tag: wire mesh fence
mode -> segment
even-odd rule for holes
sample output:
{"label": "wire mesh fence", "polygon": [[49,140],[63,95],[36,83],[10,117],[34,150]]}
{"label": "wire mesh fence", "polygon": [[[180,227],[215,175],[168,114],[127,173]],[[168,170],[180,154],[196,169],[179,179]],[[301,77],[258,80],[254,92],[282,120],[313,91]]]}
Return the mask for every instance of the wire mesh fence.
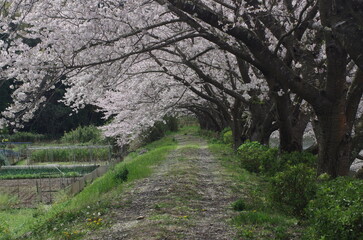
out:
{"label": "wire mesh fence", "polygon": [[14,207],[34,207],[40,203],[49,204],[53,203],[56,198],[57,193],[78,180],[81,177],[76,177],[66,178],[62,177],[58,178],[53,178],[45,176],[40,177],[42,178],[28,179],[14,179],[0,180],[0,194],[7,194],[14,199]]}
{"label": "wire mesh fence", "polygon": [[28,145],[19,155],[17,160],[12,162],[12,164],[25,159],[21,163],[26,165],[8,166],[0,166],[0,194],[6,194],[16,201],[13,207],[34,207],[40,203],[49,204],[53,203],[57,196],[58,192],[63,190],[67,191],[71,194],[75,194],[83,189],[85,185],[106,172],[109,166],[121,160],[113,154],[111,145],[71,146],[46,146],[36,147]]}

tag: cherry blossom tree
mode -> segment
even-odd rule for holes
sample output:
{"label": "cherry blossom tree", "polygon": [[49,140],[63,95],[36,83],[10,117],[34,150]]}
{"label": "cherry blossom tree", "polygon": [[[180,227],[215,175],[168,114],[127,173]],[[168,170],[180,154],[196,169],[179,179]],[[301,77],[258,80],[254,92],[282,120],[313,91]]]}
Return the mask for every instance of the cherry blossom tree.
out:
{"label": "cherry blossom tree", "polygon": [[[288,0],[283,1],[239,0],[209,0],[191,1],[185,0],[91,1],[31,1],[22,0],[17,11],[16,24],[25,24],[26,28],[17,33],[29,39],[41,39],[40,43],[31,48],[20,40],[9,45],[7,60],[11,65],[7,72],[10,77],[16,76],[20,84],[14,94],[15,102],[4,115],[26,121],[32,116],[32,111],[44,100],[41,96],[59,80],[70,86],[64,101],[76,108],[88,103],[96,103],[103,108],[108,115],[116,120],[110,132],[120,129],[128,135],[139,132],[130,123],[140,122],[139,126],[148,126],[175,104],[201,106],[206,100],[221,113],[233,130],[236,142],[244,131],[241,126],[245,125],[242,115],[247,112],[250,116],[249,131],[258,121],[252,120],[264,112],[268,113],[258,128],[272,129],[276,119],[280,134],[281,151],[301,150],[302,135],[311,115],[313,115],[319,149],[318,173],[326,172],[333,176],[346,175],[352,160],[353,134],[363,90],[360,37],[362,33],[360,11],[352,7],[362,1]],[[140,114],[147,109],[154,110],[149,114]],[[220,63],[216,64],[211,59],[219,59]],[[260,100],[265,107],[257,105]]]}
{"label": "cherry blossom tree", "polygon": [[[317,117],[319,129],[318,133],[319,147],[319,156],[318,169],[319,173],[327,172],[333,176],[344,175],[348,173],[351,160],[352,129],[356,118],[358,107],[362,94],[362,76],[361,71],[356,69],[353,80],[348,77],[348,68],[351,61],[348,56],[357,62],[353,54],[348,55],[347,50],[335,35],[335,31],[330,30],[328,20],[334,13],[335,1],[279,1],[264,2],[254,1],[224,2],[214,8],[206,0],[195,3],[188,1],[171,0],[158,2],[167,4],[168,8],[197,29],[197,24],[201,22],[213,28],[224,32],[243,43],[253,57],[253,60],[258,62],[270,85],[274,84],[285,93],[291,91],[311,105]],[[245,25],[237,25],[237,13],[248,11],[245,4],[250,5],[254,11],[273,17],[265,24],[262,19],[258,22],[272,32],[270,46],[260,39],[256,29]],[[295,69],[301,65],[305,67],[312,63],[311,59],[319,61],[319,52],[323,53],[322,59],[324,63],[326,73],[322,81],[316,82],[315,74],[305,74]],[[288,13],[288,7],[298,6],[290,24],[286,24],[289,18],[280,13]],[[289,66],[284,58],[277,53],[284,50],[297,64]],[[314,26],[304,27],[310,23],[303,18],[324,26],[318,30],[314,30]],[[303,45],[304,36],[308,42],[311,37],[315,44]],[[267,26],[272,23],[280,27],[275,31]],[[306,28],[306,34],[299,36],[299,32],[302,28]],[[359,35],[362,30],[356,28]],[[286,21],[280,20],[281,15]],[[263,4],[267,8],[260,8]],[[319,51],[314,48],[319,46]],[[272,10],[268,13],[266,9]],[[219,6],[223,11],[218,10]]]}

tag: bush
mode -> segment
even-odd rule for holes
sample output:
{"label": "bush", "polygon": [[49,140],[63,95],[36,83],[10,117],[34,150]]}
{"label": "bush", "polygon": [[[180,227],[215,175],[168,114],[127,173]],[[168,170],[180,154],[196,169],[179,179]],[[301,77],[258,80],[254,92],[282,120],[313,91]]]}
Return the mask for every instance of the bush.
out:
{"label": "bush", "polygon": [[272,201],[278,205],[284,208],[287,212],[292,213],[299,216],[303,215],[304,209],[312,198],[315,196],[316,190],[316,175],[315,171],[306,164],[301,163],[296,165],[288,166],[286,170],[282,172],[277,173],[274,177],[271,178],[271,193]]}
{"label": "bush", "polygon": [[285,168],[292,165],[297,165],[302,163],[312,168],[316,167],[317,157],[311,153],[309,152],[293,152],[289,153],[285,153],[280,156],[280,161],[283,168]]}
{"label": "bush", "polygon": [[258,142],[254,141],[253,142],[247,141],[239,147],[237,151],[239,155],[241,158],[242,167],[246,169],[251,172],[260,172],[260,168],[262,159],[266,153],[269,149],[268,147],[263,145]]}
{"label": "bush", "polygon": [[283,169],[281,162],[281,160],[278,155],[278,151],[279,152],[277,148],[268,148],[262,155],[261,153],[260,162],[260,172],[266,175],[271,176],[275,175],[278,172],[282,171]]}
{"label": "bush", "polygon": [[223,143],[227,144],[232,146],[234,142],[233,139],[233,135],[231,130],[227,130],[229,131],[224,132],[222,136],[223,136]]}
{"label": "bush", "polygon": [[10,165],[8,160],[6,156],[4,154],[0,153],[0,166],[5,166]]}
{"label": "bush", "polygon": [[79,127],[76,129],[67,133],[65,133],[61,140],[62,143],[73,143],[71,144],[80,143],[93,143],[91,144],[103,143],[103,139],[102,135],[101,130],[96,127],[96,126],[91,125],[89,126]]}
{"label": "bush", "polygon": [[363,239],[363,181],[358,179],[345,178],[341,177],[330,181],[323,182],[318,188],[316,198],[310,202],[307,208],[307,213],[311,227],[309,239],[349,240],[352,239]]}
{"label": "bush", "polygon": [[127,168],[126,167],[125,165],[120,171],[115,174],[115,176],[116,180],[122,182],[126,182],[128,180],[128,176],[129,172]]}
{"label": "bush", "polygon": [[163,121],[156,122],[153,127],[152,127],[143,134],[143,143],[146,144],[160,139],[165,136],[168,131],[177,131],[178,129],[178,123],[177,118],[169,116],[165,117],[164,117]]}
{"label": "bush", "polygon": [[260,168],[261,172],[269,176],[273,176],[279,172],[281,172],[287,169],[291,166],[301,164],[305,164],[309,167],[314,168],[316,165],[316,160],[317,162],[316,156],[308,152],[297,152],[285,153],[278,155],[278,148],[269,148],[261,157],[261,164]]}
{"label": "bush", "polygon": [[235,201],[232,205],[233,210],[238,211],[242,211],[246,209],[246,205],[244,200],[242,199],[238,199],[240,200]]}
{"label": "bush", "polygon": [[17,132],[9,136],[9,141],[12,142],[40,142],[46,140],[46,136],[42,134],[38,134],[29,132]]}

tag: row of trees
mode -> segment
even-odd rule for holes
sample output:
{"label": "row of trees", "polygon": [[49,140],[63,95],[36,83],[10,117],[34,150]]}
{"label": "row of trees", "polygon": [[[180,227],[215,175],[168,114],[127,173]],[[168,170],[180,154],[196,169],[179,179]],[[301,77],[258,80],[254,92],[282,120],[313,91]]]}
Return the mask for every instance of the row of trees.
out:
{"label": "row of trees", "polygon": [[[254,0],[139,0],[135,1],[89,0],[48,1],[22,0],[2,3],[7,8],[2,27],[11,40],[2,43],[3,73],[5,77],[16,77],[17,81],[13,95],[14,104],[2,114],[16,125],[31,118],[35,110],[44,99],[44,93],[60,82],[68,86],[64,101],[76,109],[92,103],[104,111],[106,117],[113,120],[104,128],[106,135],[119,137],[121,143],[127,142],[167,114],[188,111],[195,113],[204,127],[217,130],[228,127],[232,129],[235,146],[240,145],[245,138],[267,143],[272,132],[279,129],[281,151],[301,151],[303,135],[308,125],[312,126],[318,143],[318,173],[327,173],[333,176],[347,175],[350,165],[361,149],[361,101],[363,90],[363,3],[358,0],[276,0],[272,1]],[[34,46],[30,46],[21,39],[39,39],[39,43]]]}

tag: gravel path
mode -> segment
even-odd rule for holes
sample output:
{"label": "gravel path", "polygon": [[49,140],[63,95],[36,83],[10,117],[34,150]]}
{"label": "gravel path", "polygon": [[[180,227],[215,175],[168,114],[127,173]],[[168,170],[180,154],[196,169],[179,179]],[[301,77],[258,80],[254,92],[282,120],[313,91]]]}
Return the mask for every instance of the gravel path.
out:
{"label": "gravel path", "polygon": [[231,210],[230,205],[236,198],[230,189],[231,183],[228,176],[219,163],[210,153],[204,140],[195,136],[185,135],[179,135],[175,137],[179,144],[178,148],[172,152],[166,161],[155,169],[154,174],[148,178],[138,181],[124,191],[121,199],[115,201],[114,206],[104,217],[111,223],[109,228],[90,233],[83,239],[113,239],[149,239],[198,239],[213,240],[234,239],[236,231],[227,223],[235,213]]}

